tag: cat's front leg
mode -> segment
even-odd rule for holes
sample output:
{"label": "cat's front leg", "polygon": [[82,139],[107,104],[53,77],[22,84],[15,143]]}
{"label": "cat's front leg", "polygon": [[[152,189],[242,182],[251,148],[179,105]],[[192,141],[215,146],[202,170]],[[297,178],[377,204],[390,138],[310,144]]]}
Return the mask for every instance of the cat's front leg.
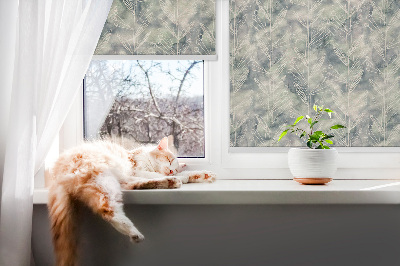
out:
{"label": "cat's front leg", "polygon": [[161,178],[156,178],[152,179],[140,177],[133,177],[128,181],[121,184],[121,188],[129,190],[140,189],[172,189],[181,187],[182,183],[182,181],[178,178],[174,176],[164,176]]}
{"label": "cat's front leg", "polygon": [[216,174],[210,171],[184,171],[175,176],[181,179],[182,183],[211,183],[216,181]]}
{"label": "cat's front leg", "polygon": [[160,173],[156,172],[152,172],[139,170],[135,170],[133,174],[135,176],[133,177],[138,177],[150,179],[158,179],[166,177]]}

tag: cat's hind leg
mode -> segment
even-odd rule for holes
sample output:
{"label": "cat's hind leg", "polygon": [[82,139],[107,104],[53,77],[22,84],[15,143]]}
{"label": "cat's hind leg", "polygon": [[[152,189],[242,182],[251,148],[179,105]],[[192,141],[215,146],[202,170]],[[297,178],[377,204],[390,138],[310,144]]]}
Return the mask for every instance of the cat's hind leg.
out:
{"label": "cat's hind leg", "polygon": [[103,173],[98,176],[91,182],[80,186],[76,193],[76,197],[90,208],[113,226],[116,230],[125,235],[129,236],[132,241],[139,242],[145,239],[144,237],[125,214],[123,210],[122,195],[120,184],[117,180],[111,173],[105,174]]}

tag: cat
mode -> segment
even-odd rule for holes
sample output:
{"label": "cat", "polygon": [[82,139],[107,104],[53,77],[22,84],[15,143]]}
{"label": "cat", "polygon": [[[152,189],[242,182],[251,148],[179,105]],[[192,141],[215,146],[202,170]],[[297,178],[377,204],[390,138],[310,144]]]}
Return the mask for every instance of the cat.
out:
{"label": "cat", "polygon": [[144,237],[125,214],[123,210],[122,194],[121,189],[131,190],[136,189],[171,189],[181,187],[182,183],[211,182],[216,181],[216,175],[208,171],[184,171],[185,165],[179,163],[177,158],[168,148],[168,138],[164,137],[157,146],[146,146],[132,150],[128,150],[117,144],[109,141],[98,141],[86,143],[63,153],[55,163],[52,169],[53,182],[49,189],[49,199],[48,206],[57,266],[77,265],[76,214],[76,203],[80,202],[89,207],[93,212],[98,214],[118,231],[130,237],[131,241],[138,242],[143,241]]}

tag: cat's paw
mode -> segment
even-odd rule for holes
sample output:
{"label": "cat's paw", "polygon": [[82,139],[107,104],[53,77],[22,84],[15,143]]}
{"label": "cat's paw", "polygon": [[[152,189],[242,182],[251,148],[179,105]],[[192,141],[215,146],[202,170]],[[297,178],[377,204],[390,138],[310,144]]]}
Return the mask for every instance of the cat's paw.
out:
{"label": "cat's paw", "polygon": [[180,188],[182,185],[182,183],[181,179],[180,179],[176,177],[168,177],[166,178],[168,182],[168,188],[172,189],[176,188]]}
{"label": "cat's paw", "polygon": [[212,173],[214,172],[206,171],[188,171],[187,174],[189,178],[189,182],[192,183],[212,183],[212,182],[216,181],[216,174]]}
{"label": "cat's paw", "polygon": [[143,235],[139,232],[131,235],[130,236],[131,243],[132,242],[138,243],[144,240],[145,239]]}
{"label": "cat's paw", "polygon": [[212,172],[208,171],[207,171],[205,172],[204,173],[204,181],[207,182],[211,183],[216,181],[216,174]]}
{"label": "cat's paw", "polygon": [[179,163],[179,167],[177,171],[177,173],[180,173],[185,170],[186,166],[187,166],[186,163]]}

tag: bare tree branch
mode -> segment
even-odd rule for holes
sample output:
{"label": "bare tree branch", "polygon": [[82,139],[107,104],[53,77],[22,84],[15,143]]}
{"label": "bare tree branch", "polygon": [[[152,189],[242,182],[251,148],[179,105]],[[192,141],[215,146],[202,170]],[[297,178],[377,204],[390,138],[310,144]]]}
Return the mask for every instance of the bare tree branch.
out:
{"label": "bare tree branch", "polygon": [[155,107],[157,111],[161,116],[162,114],[162,113],[160,109],[156,99],[153,92],[149,76],[148,72],[149,70],[147,69],[146,71],[144,68],[140,63],[138,59],[137,62],[137,63],[140,68],[141,68],[144,73],[145,74],[148,85],[149,92],[152,99]]}
{"label": "bare tree branch", "polygon": [[176,111],[179,99],[182,91],[183,85],[187,77],[191,70],[194,66],[203,61],[193,61],[189,67],[188,67],[183,76],[181,80],[180,79],[180,83],[176,98],[175,103],[174,110],[174,114],[176,114]]}
{"label": "bare tree branch", "polygon": [[[145,110],[134,108],[129,108],[129,109],[125,111],[136,112],[145,113],[144,117],[152,117],[167,121],[172,121],[179,125],[182,128],[190,128],[186,126],[175,117],[171,116],[157,115],[149,112]],[[200,126],[195,129],[204,129],[204,127],[202,126]]]}

